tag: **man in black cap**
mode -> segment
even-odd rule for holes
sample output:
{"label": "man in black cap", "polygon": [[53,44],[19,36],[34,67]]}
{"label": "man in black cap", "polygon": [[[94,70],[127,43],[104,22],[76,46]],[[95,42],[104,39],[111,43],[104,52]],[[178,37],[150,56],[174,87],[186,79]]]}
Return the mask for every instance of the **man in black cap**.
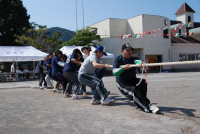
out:
{"label": "man in black cap", "polygon": [[[140,79],[136,78],[136,68],[134,67],[130,67],[130,64],[139,64],[139,67],[142,67],[142,61],[137,58],[132,56],[133,50],[132,46],[128,43],[124,44],[123,44],[121,49],[122,55],[119,56],[115,58],[113,66],[113,75],[117,76],[116,77],[116,82],[118,83],[117,85],[121,93],[131,100],[134,100],[135,104],[144,111],[147,112],[157,113],[159,112],[159,108],[158,108],[149,102],[151,101],[147,98],[147,83],[145,83],[145,79],[144,81],[143,79],[139,85],[136,85],[139,83]],[[125,65],[125,67],[122,67],[120,68],[121,65]]]}

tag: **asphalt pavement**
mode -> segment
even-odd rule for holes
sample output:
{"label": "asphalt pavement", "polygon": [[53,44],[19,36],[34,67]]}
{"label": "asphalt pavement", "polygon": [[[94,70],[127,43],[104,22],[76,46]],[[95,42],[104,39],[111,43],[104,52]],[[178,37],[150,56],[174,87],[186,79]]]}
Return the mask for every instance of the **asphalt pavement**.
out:
{"label": "asphalt pavement", "polygon": [[[146,113],[136,108],[136,105],[123,96],[116,87],[115,76],[110,76],[104,77],[103,80],[105,86],[110,92],[110,98],[116,100],[116,102],[110,106],[92,105],[89,103],[93,96],[89,87],[87,87],[87,96],[80,100],[73,100],[70,98],[66,98],[60,93],[53,93],[52,90],[42,90],[38,88],[38,81],[3,82],[0,83],[0,134],[49,134],[53,133],[60,134],[76,133],[87,134],[104,134],[102,133],[111,134],[120,134],[124,133],[139,134],[166,134],[185,133],[200,134],[200,89],[199,85],[200,72],[176,72],[172,73],[147,73],[148,91],[147,96],[153,104],[160,108],[161,114]],[[146,78],[144,74],[142,78]]]}

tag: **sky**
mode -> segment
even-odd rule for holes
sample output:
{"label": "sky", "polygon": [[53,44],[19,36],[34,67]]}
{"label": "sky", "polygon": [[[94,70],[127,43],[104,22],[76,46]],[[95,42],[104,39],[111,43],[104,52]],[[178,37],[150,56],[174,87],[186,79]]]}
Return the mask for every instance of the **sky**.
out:
{"label": "sky", "polygon": [[[46,25],[47,28],[56,27],[64,28],[69,30],[74,31],[78,30],[109,18],[127,19],[135,17],[142,14],[156,15],[166,17],[172,20],[176,20],[176,14],[175,16],[176,11],[177,11],[185,1],[196,13],[194,13],[194,22],[200,22],[200,0],[22,0],[24,6],[27,10],[28,15],[30,15],[30,22],[34,22],[40,25]],[[76,14],[76,9],[78,10]],[[77,14],[77,19],[76,18]],[[83,18],[84,15],[84,20]],[[76,7],[77,4],[77,8]]]}

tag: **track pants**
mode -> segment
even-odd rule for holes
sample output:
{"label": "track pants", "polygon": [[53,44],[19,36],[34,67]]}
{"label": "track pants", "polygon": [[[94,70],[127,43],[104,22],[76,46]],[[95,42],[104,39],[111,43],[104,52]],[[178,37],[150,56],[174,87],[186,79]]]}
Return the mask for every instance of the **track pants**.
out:
{"label": "track pants", "polygon": [[53,75],[52,74],[52,78],[56,81],[57,81],[62,84],[63,90],[63,94],[66,93],[66,86],[68,82],[66,78],[64,77],[62,73],[59,72],[57,73]]}
{"label": "track pants", "polygon": [[147,85],[143,79],[140,84],[141,85],[136,86],[136,85],[139,81],[141,79],[136,78],[134,79],[129,82],[124,82],[120,83],[117,85],[121,93],[131,100],[134,100],[135,104],[144,111],[149,109],[150,100],[147,97]]}
{"label": "track pants", "polygon": [[91,87],[93,89],[95,88],[98,92],[101,98],[101,100],[105,100],[107,96],[106,95],[106,90],[105,88],[102,80],[95,77],[95,76],[88,74],[80,72],[79,71],[78,78],[79,82],[84,85]]}
{"label": "track pants", "polygon": [[45,74],[43,73],[39,73],[39,86],[42,86],[43,80],[44,82],[44,86],[47,86],[47,84],[45,80]]}
{"label": "track pants", "polygon": [[[71,92],[71,88],[72,90],[72,92],[77,95],[78,92],[80,88],[80,82],[78,80],[78,73],[74,72],[64,72],[64,74],[63,72],[64,76],[68,81],[67,88],[66,86],[66,90],[69,94]],[[73,90],[72,87],[72,85],[73,86]]]}

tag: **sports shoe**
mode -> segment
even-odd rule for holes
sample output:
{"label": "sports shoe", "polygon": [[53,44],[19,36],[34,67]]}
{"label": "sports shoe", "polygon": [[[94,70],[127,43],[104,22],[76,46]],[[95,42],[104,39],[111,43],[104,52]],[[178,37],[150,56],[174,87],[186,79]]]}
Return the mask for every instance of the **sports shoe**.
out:
{"label": "sports shoe", "polygon": [[49,89],[53,89],[55,87],[51,86],[49,87],[47,88]]}
{"label": "sports shoe", "polygon": [[65,93],[63,94],[65,98],[70,97],[70,94],[69,93]]}
{"label": "sports shoe", "polygon": [[95,100],[94,97],[91,101],[91,105],[94,105],[101,104],[101,101],[99,100]]}
{"label": "sports shoe", "polygon": [[101,100],[101,105],[105,105],[114,103],[115,101],[116,100],[112,100],[107,97],[105,100]]}
{"label": "sports shoe", "polygon": [[73,96],[72,94],[72,99],[74,100],[78,99],[82,99],[82,97],[77,96],[79,95],[74,94]]}
{"label": "sports shoe", "polygon": [[159,108],[150,103],[149,106],[149,110],[153,112],[152,113],[156,114],[160,112]]}
{"label": "sports shoe", "polygon": [[57,92],[59,90],[56,88],[52,90],[54,91],[52,92]]}
{"label": "sports shoe", "polygon": [[42,89],[45,88],[41,86],[38,88]]}
{"label": "sports shoe", "polygon": [[49,88],[46,86],[45,85],[44,90],[47,90]]}

